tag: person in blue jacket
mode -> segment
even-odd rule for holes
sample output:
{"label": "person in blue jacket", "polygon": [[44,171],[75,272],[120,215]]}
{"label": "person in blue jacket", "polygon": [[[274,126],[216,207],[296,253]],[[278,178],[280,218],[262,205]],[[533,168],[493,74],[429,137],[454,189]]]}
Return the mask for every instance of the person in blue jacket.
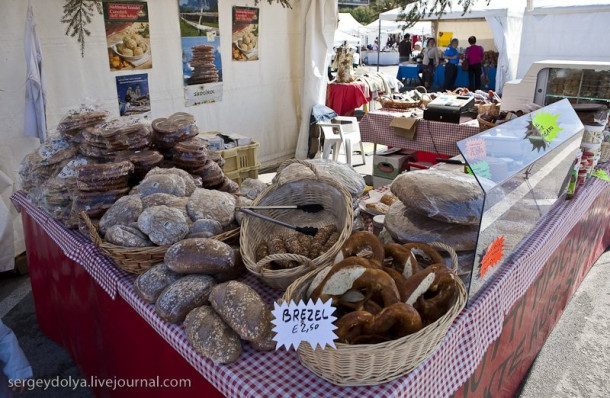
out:
{"label": "person in blue jacket", "polygon": [[0,374],[0,398],[11,397],[11,390],[16,391],[23,390],[23,386],[19,388],[15,387],[9,390],[9,381],[13,386],[18,382],[22,382],[26,379],[32,378],[33,374],[32,369],[28,361],[19,345],[17,338],[10,328],[4,325],[0,319],[0,367],[2,371]]}
{"label": "person in blue jacket", "polygon": [[451,40],[450,45],[444,52],[444,57],[449,62],[445,65],[444,84],[444,90],[451,90],[455,89],[455,82],[457,78],[458,70],[458,64],[460,59],[460,55],[457,49],[459,43],[458,39],[455,38]]}

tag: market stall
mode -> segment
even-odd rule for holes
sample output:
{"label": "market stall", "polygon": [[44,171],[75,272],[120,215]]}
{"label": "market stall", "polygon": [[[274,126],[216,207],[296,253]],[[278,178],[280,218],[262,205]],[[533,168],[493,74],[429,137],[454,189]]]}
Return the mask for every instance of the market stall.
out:
{"label": "market stall", "polygon": [[[408,64],[406,65],[400,65],[396,76],[398,80],[407,79],[415,79],[416,82],[419,82],[419,73],[423,68],[421,64]],[[493,90],[495,86],[495,79],[497,68],[495,67],[484,67],[483,70],[488,79],[487,84],[482,86],[484,88]],[[439,65],[435,71],[433,85],[435,87],[442,88],[444,84],[445,69],[445,65]],[[464,71],[460,68],[457,73],[457,77],[455,83],[455,87],[468,87],[468,72]]]}
{"label": "market stall", "polygon": [[[507,396],[512,395],[560,315],[561,311],[592,265],[610,243],[609,214],[606,204],[610,197],[608,182],[593,178],[583,188],[575,200],[563,202],[553,209],[515,252],[497,280],[476,302],[461,313],[434,354],[407,376],[376,387],[337,387],[315,376],[299,364],[294,351],[257,353],[249,349],[236,365],[218,366],[194,353],[185,341],[183,328],[160,321],[150,306],[134,295],[133,277],[117,269],[81,235],[70,232],[36,208],[21,193],[12,198],[22,210],[28,245],[35,245],[38,249],[28,251],[35,300],[41,329],[68,349],[87,374],[123,377],[171,377],[191,379],[193,388],[212,395],[214,388],[227,396],[290,395],[298,392],[320,396],[411,396],[433,391],[438,395],[449,395],[460,389],[460,394],[478,396],[483,390]],[[250,277],[246,279],[268,299],[278,295]],[[132,397],[136,390],[119,390],[113,393]],[[111,391],[99,389],[100,396],[107,396]],[[506,373],[501,382],[499,372]],[[116,360],[106,360],[116,354]],[[505,365],[512,361],[509,371]],[[194,374],[192,364],[199,374]]]}

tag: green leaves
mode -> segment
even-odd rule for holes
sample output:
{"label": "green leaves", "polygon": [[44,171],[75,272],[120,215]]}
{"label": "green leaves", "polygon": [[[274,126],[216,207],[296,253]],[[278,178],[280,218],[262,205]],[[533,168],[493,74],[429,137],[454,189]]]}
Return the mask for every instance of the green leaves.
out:
{"label": "green leaves", "polygon": [[101,15],[102,13],[102,4],[100,0],[66,0],[63,9],[64,13],[62,17],[61,22],[68,25],[65,32],[66,36],[75,37],[81,46],[81,56],[84,57],[85,43],[85,36],[89,36],[91,32],[85,27],[91,22],[91,18],[96,12]]}

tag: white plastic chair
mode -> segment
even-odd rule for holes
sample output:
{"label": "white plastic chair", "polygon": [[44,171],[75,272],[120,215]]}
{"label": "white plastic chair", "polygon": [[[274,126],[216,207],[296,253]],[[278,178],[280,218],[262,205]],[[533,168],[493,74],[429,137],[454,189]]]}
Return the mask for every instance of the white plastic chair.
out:
{"label": "white plastic chair", "polygon": [[343,135],[341,129],[341,125],[339,124],[320,121],[316,124],[320,127],[322,134],[324,138],[324,143],[322,147],[322,159],[329,159],[330,155],[331,147],[333,150],[333,160],[337,162],[340,150],[343,143]]}
{"label": "white plastic chair", "polygon": [[345,144],[346,160],[349,165],[353,166],[352,160],[353,146],[358,144],[362,160],[362,165],[366,164],[366,161],[364,149],[361,139],[361,135],[358,122],[356,117],[339,116],[333,119],[342,123],[338,124],[343,137],[343,143]]}

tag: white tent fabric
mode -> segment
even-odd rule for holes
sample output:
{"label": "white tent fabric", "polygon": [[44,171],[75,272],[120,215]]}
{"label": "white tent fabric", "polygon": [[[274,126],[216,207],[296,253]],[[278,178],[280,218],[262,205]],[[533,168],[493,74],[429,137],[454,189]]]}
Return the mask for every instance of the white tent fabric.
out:
{"label": "white tent fabric", "polygon": [[[96,14],[92,19],[84,59],[80,54],[80,46],[74,39],[65,35],[65,25],[60,23],[62,12],[59,1],[32,0],[44,59],[47,82],[47,124],[51,130],[69,109],[89,98],[118,116],[116,76],[134,73],[147,73],[150,87],[152,118],[163,117],[180,110],[194,114],[201,131],[221,131],[249,136],[261,143],[258,156],[260,162],[271,162],[294,156],[301,125],[307,124],[313,104],[323,102],[326,47],[331,45],[336,25],[336,8],[333,0],[301,0],[291,9],[260,2],[259,47],[260,60],[246,63],[231,61],[231,7],[244,4],[238,0],[219,1],[221,52],[223,59],[223,101],[185,108],[181,65],[182,53],[178,20],[178,1],[148,0],[153,68],[148,70],[113,72],[109,69],[103,16]],[[0,134],[4,140],[0,148],[0,193],[5,206],[10,212],[10,216],[0,216],[0,235],[14,227],[15,252],[20,253],[24,248],[20,220],[8,198],[17,188],[17,171],[24,156],[38,146],[38,140],[23,135],[24,125],[26,69],[24,55],[24,22],[26,18],[27,2],[20,0],[2,0],[0,19],[0,47],[3,51],[0,64]],[[0,259],[13,257],[1,248]]]}
{"label": "white tent fabric", "polygon": [[349,44],[356,45],[356,46],[360,45],[361,39],[358,37],[347,34],[339,30],[336,30],[334,34],[333,46],[339,46],[345,42]]}
{"label": "white tent fabric", "polygon": [[339,13],[338,16],[339,21],[337,29],[342,32],[352,36],[358,36],[361,32],[364,26],[360,23],[349,13]]}
{"label": "white tent fabric", "polygon": [[42,143],[46,138],[46,119],[45,115],[46,93],[46,81],[43,66],[43,58],[39,39],[36,30],[36,26],[31,0],[29,0],[24,34],[26,65],[26,96],[24,128],[24,135],[31,137],[38,137]]}
{"label": "white tent fabric", "polygon": [[333,0],[310,0],[309,5],[302,1],[302,12],[304,16],[304,45],[303,82],[301,90],[300,126],[295,157],[304,160],[307,156],[309,139],[310,115],[314,104],[325,104],[326,67],[329,63],[331,54],[328,50],[332,43],[337,22],[337,3]]}
{"label": "white tent fabric", "polygon": [[[551,7],[549,1],[543,2],[548,6],[541,8],[535,8],[530,12],[526,12],[523,21],[523,40],[520,41],[519,60],[515,78],[523,78],[533,63],[547,59],[553,59],[579,61],[595,61],[610,62],[610,53],[606,38],[608,34],[608,21],[610,21],[610,1],[606,1],[604,6],[597,3],[589,4],[592,0],[583,0],[583,2],[571,2],[577,4],[564,7]],[[562,0],[557,0],[557,4],[564,4]],[[538,0],[533,4],[537,6]]]}

